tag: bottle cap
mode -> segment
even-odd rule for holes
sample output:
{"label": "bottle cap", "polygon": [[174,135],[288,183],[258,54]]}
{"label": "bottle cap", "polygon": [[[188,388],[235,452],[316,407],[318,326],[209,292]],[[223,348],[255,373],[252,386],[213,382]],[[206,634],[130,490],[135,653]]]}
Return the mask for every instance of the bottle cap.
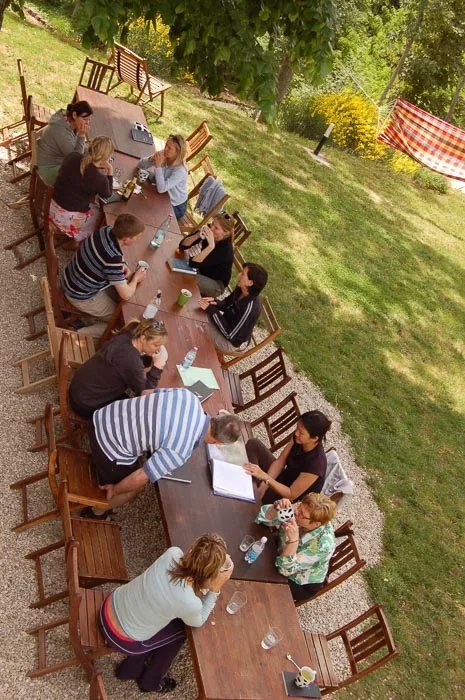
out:
{"label": "bottle cap", "polygon": [[195,346],[194,345],[193,350],[197,351],[199,349],[197,348],[199,347]]}
{"label": "bottle cap", "polygon": [[260,540],[260,542],[265,543],[267,542],[267,537],[263,536]]}

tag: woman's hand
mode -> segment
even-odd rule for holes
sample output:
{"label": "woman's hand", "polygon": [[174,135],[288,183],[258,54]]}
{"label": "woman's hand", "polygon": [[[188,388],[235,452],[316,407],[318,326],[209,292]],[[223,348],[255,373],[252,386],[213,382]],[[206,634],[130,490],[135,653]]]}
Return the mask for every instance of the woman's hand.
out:
{"label": "woman's hand", "polygon": [[162,167],[162,166],[164,162],[164,152],[162,151],[157,151],[152,158],[153,162],[155,163],[155,167]]}
{"label": "woman's hand", "polygon": [[293,519],[284,524],[283,526],[287,539],[289,543],[293,543],[299,540],[299,529],[296,521]]}
{"label": "woman's hand", "polygon": [[215,246],[215,241],[213,233],[210,228],[209,226],[206,226],[202,227],[202,231],[204,231],[205,237],[209,246],[211,246],[214,250]]}
{"label": "woman's hand", "polygon": [[274,502],[274,504],[273,504],[275,508],[283,509],[288,508],[292,506],[292,504],[290,500],[286,498],[282,498]]}
{"label": "woman's hand", "polygon": [[268,474],[261,469],[258,465],[250,463],[244,463],[243,468],[247,473],[256,478],[264,482],[268,477],[269,479]]}
{"label": "woman's hand", "polygon": [[201,298],[199,302],[199,306],[204,310],[210,305],[216,305],[216,302],[214,298],[206,297],[205,298]]}
{"label": "woman's hand", "polygon": [[213,579],[210,585],[210,591],[215,593],[219,593],[224,584],[229,580],[233,572],[234,568],[233,562],[228,570],[219,573],[215,579]]}
{"label": "woman's hand", "polygon": [[152,366],[157,368],[163,370],[167,362],[168,358],[168,353],[166,348],[163,344],[157,352],[152,355]]}

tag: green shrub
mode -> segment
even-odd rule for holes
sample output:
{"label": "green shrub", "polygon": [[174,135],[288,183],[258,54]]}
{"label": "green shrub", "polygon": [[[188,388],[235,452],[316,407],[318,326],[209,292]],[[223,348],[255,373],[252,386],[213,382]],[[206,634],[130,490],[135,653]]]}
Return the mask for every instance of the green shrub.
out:
{"label": "green shrub", "polygon": [[143,19],[139,19],[131,24],[128,35],[125,41],[126,45],[133,51],[139,55],[147,59],[149,70],[152,75],[163,77],[167,78],[170,74],[173,61],[172,55],[173,53],[171,43],[169,37],[169,28],[161,23],[157,18],[155,30],[152,26],[148,27]]}
{"label": "green shrub", "polygon": [[319,115],[314,115],[313,110],[316,93],[312,90],[304,87],[292,90],[282,104],[280,108],[278,119],[279,127],[287,131],[298,134],[309,139],[320,139],[327,127],[325,120]]}
{"label": "green shrub", "polygon": [[448,193],[450,186],[448,179],[440,174],[424,167],[420,167],[413,175],[413,180],[421,187],[444,194]]}

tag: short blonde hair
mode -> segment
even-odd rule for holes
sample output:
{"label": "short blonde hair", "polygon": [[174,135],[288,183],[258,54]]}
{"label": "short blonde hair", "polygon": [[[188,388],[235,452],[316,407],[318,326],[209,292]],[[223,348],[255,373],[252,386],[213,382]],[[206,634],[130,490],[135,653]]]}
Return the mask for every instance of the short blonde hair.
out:
{"label": "short blonde hair", "polygon": [[311,492],[304,497],[301,502],[303,504],[310,510],[309,516],[313,522],[319,522],[323,525],[328,523],[335,517],[336,511],[336,503],[324,494]]}
{"label": "short blonde hair", "polygon": [[192,586],[196,595],[200,596],[202,591],[211,580],[215,579],[226,560],[227,547],[223,538],[216,533],[200,535],[193,542],[188,550],[180,559],[169,571],[170,580],[178,583],[188,578],[192,579]]}
{"label": "short blonde hair", "polygon": [[97,136],[89,142],[87,152],[83,157],[80,164],[80,170],[82,177],[84,174],[86,169],[91,163],[95,163],[103,160],[107,160],[114,151],[114,147],[111,139],[105,136]]}

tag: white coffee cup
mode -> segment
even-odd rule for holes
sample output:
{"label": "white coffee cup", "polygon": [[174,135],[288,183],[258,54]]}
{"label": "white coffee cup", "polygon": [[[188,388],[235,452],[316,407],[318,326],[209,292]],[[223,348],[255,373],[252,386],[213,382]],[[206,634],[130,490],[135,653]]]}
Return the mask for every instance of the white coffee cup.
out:
{"label": "white coffee cup", "polygon": [[289,507],[281,508],[277,507],[277,514],[278,520],[282,523],[288,522],[294,518],[294,511],[292,506],[287,506]]}
{"label": "white coffee cup", "polygon": [[149,171],[144,169],[139,169],[138,174],[138,181],[141,183],[145,182],[148,179],[149,175]]}
{"label": "white coffee cup", "polygon": [[295,685],[299,687],[308,687],[311,683],[315,681],[316,675],[316,671],[311,668],[312,667],[306,666],[300,667],[300,669],[294,681]]}
{"label": "white coffee cup", "polygon": [[140,268],[148,270],[149,269],[149,265],[146,261],[142,260],[139,260],[137,263],[137,268]]}

